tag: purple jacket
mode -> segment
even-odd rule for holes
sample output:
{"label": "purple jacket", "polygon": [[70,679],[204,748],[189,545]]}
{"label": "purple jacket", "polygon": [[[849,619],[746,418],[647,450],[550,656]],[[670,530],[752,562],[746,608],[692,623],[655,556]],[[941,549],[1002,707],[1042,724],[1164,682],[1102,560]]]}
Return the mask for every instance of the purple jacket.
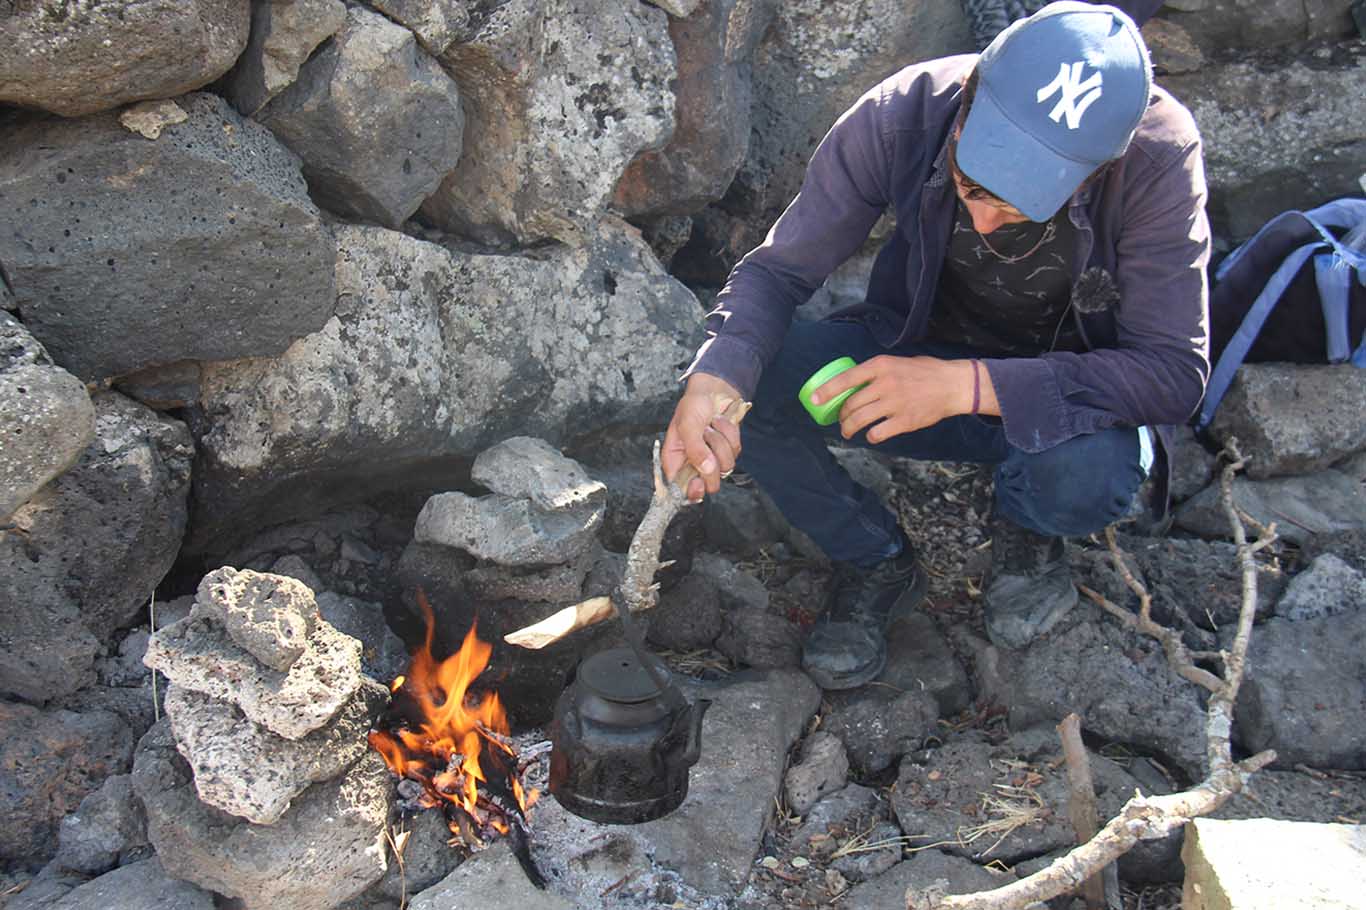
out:
{"label": "purple jacket", "polygon": [[[1200,137],[1189,111],[1157,86],[1127,153],[1076,192],[1068,207],[1077,237],[1072,311],[1088,351],[1048,353],[1038,357],[983,360],[996,389],[1008,442],[1024,451],[1039,452],[1078,435],[1114,426],[1168,425],[1185,422],[1200,403],[1209,371],[1207,262],[1210,244]],[[689,369],[722,377],[751,399],[761,372],[781,347],[795,307],[806,301],[836,267],[860,248],[880,214],[892,208],[898,226],[875,260],[866,301],[840,314],[860,319],[886,348],[924,337],[952,225],[956,194],[945,161],[945,142],[960,106],[961,79],[975,63],[976,55],[961,55],[910,66],[873,88],[837,121],[813,155],[800,192],[760,245],[736,265],[707,320],[708,338]]]}

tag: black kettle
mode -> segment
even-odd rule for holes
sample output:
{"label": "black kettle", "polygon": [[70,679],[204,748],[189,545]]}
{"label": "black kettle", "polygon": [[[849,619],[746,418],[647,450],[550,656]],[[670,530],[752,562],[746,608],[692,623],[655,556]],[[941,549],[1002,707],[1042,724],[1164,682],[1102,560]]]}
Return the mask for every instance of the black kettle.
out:
{"label": "black kettle", "polygon": [[702,699],[689,704],[672,681],[662,660],[640,649],[623,647],[603,651],[583,661],[557,702],[551,729],[552,744],[549,789],[559,803],[571,813],[594,821],[613,824],[633,824],[656,819],[679,807],[688,793],[689,769],[699,760],[702,719],[711,702]]}

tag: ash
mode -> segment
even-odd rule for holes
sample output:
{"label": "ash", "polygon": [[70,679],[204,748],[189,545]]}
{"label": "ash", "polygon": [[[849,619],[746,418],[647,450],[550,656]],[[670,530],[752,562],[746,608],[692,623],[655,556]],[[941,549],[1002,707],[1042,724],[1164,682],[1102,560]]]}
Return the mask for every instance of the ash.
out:
{"label": "ash", "polygon": [[575,816],[561,807],[548,790],[549,748],[546,731],[532,730],[513,738],[520,755],[536,755],[538,760],[529,765],[523,780],[528,789],[538,789],[542,795],[529,812],[531,860],[547,881],[549,890],[573,900],[576,906],[609,910],[652,910],[684,906],[692,910],[729,910],[732,902],[713,896],[706,896],[686,884],[677,872],[655,865],[648,825],[605,825]]}

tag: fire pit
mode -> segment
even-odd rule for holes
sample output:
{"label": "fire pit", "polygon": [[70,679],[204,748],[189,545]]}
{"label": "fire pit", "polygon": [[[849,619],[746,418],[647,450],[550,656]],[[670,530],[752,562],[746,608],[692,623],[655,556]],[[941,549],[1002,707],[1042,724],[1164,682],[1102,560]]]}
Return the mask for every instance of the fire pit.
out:
{"label": "fire pit", "polygon": [[496,692],[481,692],[470,688],[488,664],[493,647],[478,638],[473,624],[456,654],[439,661],[433,656],[434,616],[425,596],[419,591],[417,599],[427,625],[424,643],[413,655],[407,673],[391,682],[392,703],[367,739],[399,779],[400,807],[408,812],[440,808],[458,841],[469,849],[483,848],[493,836],[510,836],[520,857],[524,857],[528,811],[540,795],[538,790],[525,788],[523,779],[549,748],[536,747],[520,754],[514,745],[505,711]]}

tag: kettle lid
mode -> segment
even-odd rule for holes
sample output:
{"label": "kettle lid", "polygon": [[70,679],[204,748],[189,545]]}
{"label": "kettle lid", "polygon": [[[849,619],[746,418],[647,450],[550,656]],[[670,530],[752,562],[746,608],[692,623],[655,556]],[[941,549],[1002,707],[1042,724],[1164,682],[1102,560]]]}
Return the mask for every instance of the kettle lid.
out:
{"label": "kettle lid", "polygon": [[[577,672],[578,682],[592,693],[608,701],[623,703],[637,703],[657,698],[662,691],[630,648],[620,647],[600,652],[583,661]],[[651,661],[657,672],[667,675],[668,671],[663,661],[653,655],[645,655],[645,659]]]}

